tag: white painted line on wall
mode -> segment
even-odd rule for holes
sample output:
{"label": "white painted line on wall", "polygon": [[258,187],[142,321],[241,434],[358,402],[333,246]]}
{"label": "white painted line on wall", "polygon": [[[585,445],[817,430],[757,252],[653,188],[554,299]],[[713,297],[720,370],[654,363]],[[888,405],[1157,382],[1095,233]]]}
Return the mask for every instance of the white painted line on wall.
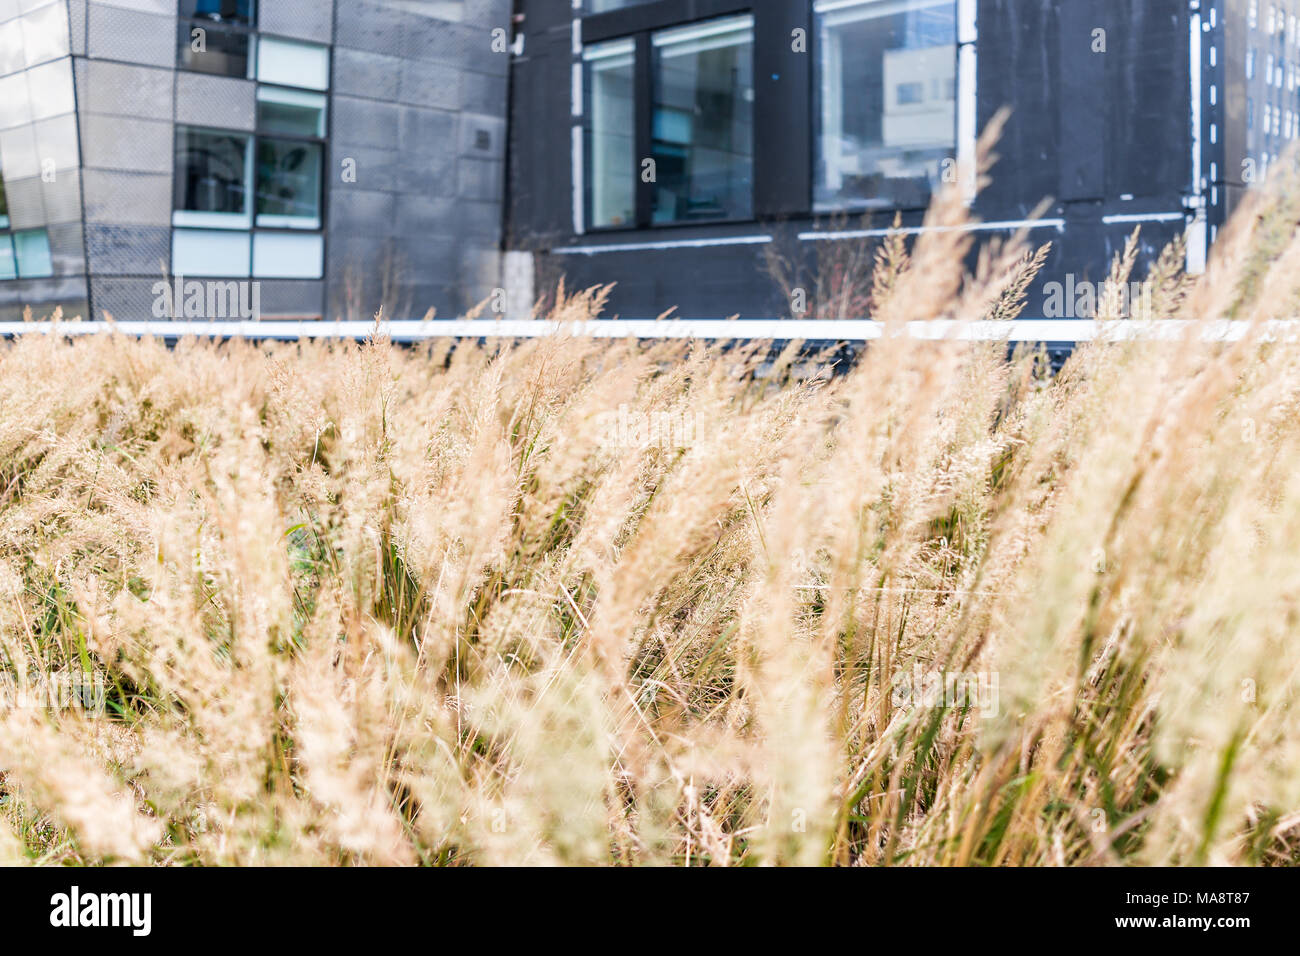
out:
{"label": "white painted line on wall", "polygon": [[1153,222],[1169,222],[1176,221],[1185,222],[1188,215],[1184,212],[1167,212],[1165,213],[1125,214],[1103,216],[1102,223],[1107,224]]}
{"label": "white painted line on wall", "polygon": [[959,226],[947,226],[937,227],[925,226],[853,230],[819,231],[810,231],[798,233],[798,239],[805,241],[833,241],[860,238],[881,237],[897,233],[913,235],[929,232],[970,231],[974,232],[993,231],[1012,231],[1024,228],[1029,229],[1054,228],[1062,232],[1067,222],[1061,218],[1048,219],[972,223]]}
{"label": "white painted line on wall", "polygon": [[770,243],[774,238],[770,235],[751,235],[747,236],[720,237],[684,240],[672,240],[600,244],[579,246],[557,247],[550,250],[553,254],[576,255],[590,255],[603,253],[712,247],[717,246],[760,244]]}

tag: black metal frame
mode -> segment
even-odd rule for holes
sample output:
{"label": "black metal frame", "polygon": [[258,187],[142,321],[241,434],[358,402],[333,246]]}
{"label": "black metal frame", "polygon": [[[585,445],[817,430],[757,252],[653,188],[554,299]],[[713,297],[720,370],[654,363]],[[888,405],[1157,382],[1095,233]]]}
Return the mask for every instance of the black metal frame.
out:
{"label": "black metal frame", "polygon": [[[813,90],[812,7],[810,0],[792,3],[787,0],[656,0],[620,9],[581,17],[581,34],[584,45],[632,37],[635,43],[636,190],[635,222],[614,226],[591,227],[585,192],[583,197],[585,233],[595,234],[690,228],[752,222],[809,213],[812,194],[812,125],[803,122],[792,129],[788,121],[791,116],[811,116]],[[727,218],[653,223],[653,184],[641,181],[640,159],[652,155],[653,85],[652,34],[664,29],[729,16],[749,14],[754,17],[754,120],[752,217],[742,219]],[[805,53],[794,52],[791,41],[794,29],[803,29],[808,42]],[[584,104],[584,141],[590,130],[590,115]]]}
{"label": "black metal frame", "polygon": [[[786,219],[813,219],[829,213],[817,211],[814,199],[817,54],[813,0],[654,0],[617,10],[581,16],[581,34],[584,45],[631,37],[636,42],[635,85],[636,153],[638,159],[652,155],[653,83],[650,35],[658,30],[731,15],[750,14],[754,17],[754,137],[752,217],[745,219],[715,219],[656,223],[652,221],[653,185],[641,182],[638,165],[635,222],[613,226],[592,226],[584,194],[584,233],[596,234],[726,225]],[[924,206],[895,202],[871,210],[872,214],[923,212]],[[795,29],[804,30],[804,52],[795,52],[792,41]],[[590,115],[584,104],[584,141],[590,132]],[[842,212],[855,216],[859,211],[846,205]],[[953,57],[960,61],[960,44]],[[956,66],[960,87],[960,62]]]}

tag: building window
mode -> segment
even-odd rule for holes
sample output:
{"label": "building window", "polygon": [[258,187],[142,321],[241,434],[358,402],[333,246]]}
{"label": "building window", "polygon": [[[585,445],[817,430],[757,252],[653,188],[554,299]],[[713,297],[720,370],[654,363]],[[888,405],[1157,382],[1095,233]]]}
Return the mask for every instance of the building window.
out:
{"label": "building window", "polygon": [[258,76],[273,76],[290,85],[258,85],[255,134],[181,126],[177,128],[172,270],[177,274],[226,277],[319,278],[323,275],[323,216],[325,135],[327,128],[327,97],[314,88],[328,85],[328,50],[306,44],[264,41],[260,46]]}
{"label": "building window", "polygon": [[586,128],[585,153],[587,160],[585,195],[587,221],[594,228],[627,226],[635,223],[636,188],[638,172],[635,156],[635,43],[629,39],[592,45],[584,50],[585,88],[586,97],[585,112],[589,119]]}
{"label": "building window", "polygon": [[176,132],[176,155],[174,221],[179,225],[201,225],[236,228],[249,228],[248,183],[249,155],[251,137],[241,134],[178,126]]}
{"label": "building window", "polygon": [[3,179],[0,174],[0,280],[49,277],[53,275],[52,257],[47,232],[44,228],[12,231]]}
{"label": "building window", "polygon": [[5,279],[45,278],[53,275],[52,257],[47,232],[44,228],[16,231],[0,231],[0,280]]}
{"label": "building window", "polygon": [[180,0],[178,14],[178,63],[182,69],[245,78],[250,75],[253,46],[252,32],[256,25],[254,0]]}
{"label": "building window", "polygon": [[656,178],[653,208],[653,223],[751,218],[752,214],[753,158],[753,18],[741,16],[658,32],[653,35],[653,85],[652,148]]}
{"label": "building window", "polygon": [[266,37],[261,37],[258,42],[256,78],[261,82],[322,91],[327,89],[329,84],[329,49],[321,46]]}
{"label": "building window", "polygon": [[956,154],[956,102],[957,12],[954,0],[819,0],[814,4],[817,48],[814,209],[924,208]]}
{"label": "building window", "polygon": [[581,183],[583,219],[580,228],[631,228],[688,223],[746,220],[754,216],[754,19],[748,14],[655,29],[587,45],[582,52],[580,101],[575,97],[575,115],[582,115],[581,166],[574,180]]}

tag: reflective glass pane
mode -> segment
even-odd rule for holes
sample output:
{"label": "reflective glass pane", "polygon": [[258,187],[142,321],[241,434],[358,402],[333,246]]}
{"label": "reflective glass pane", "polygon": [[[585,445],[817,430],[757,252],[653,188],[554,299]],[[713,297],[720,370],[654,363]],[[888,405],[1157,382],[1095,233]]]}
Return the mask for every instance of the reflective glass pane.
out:
{"label": "reflective glass pane", "polygon": [[634,225],[637,170],[635,159],[634,44],[631,40],[593,45],[584,52],[587,92],[586,193],[588,223],[594,227]]}
{"label": "reflective glass pane", "polygon": [[249,77],[251,40],[249,34],[240,30],[226,28],[214,23],[180,20],[178,24],[178,44],[180,69],[243,78]]}
{"label": "reflective glass pane", "polygon": [[956,157],[956,4],[951,0],[821,0],[816,5],[818,97],[816,142],[815,207],[821,210],[832,208],[925,207],[941,178],[944,161]]}
{"label": "reflective glass pane", "polygon": [[257,57],[257,78],[263,82],[319,90],[327,90],[329,83],[329,51],[326,47],[265,37],[261,37],[258,42]]}
{"label": "reflective glass pane", "polygon": [[250,253],[250,236],[249,232],[233,231],[177,229],[173,231],[172,258],[172,272],[176,275],[224,277],[244,277],[249,275],[251,262]]}
{"label": "reflective glass pane", "polygon": [[254,14],[254,0],[180,0],[180,15],[186,18],[224,23],[233,23],[252,27]]}
{"label": "reflective glass pane", "polygon": [[257,220],[259,225],[274,225],[279,224],[318,229],[320,222],[323,148],[320,144],[261,138],[258,143],[257,186]]}
{"label": "reflective glass pane", "polygon": [[25,15],[21,20],[25,65],[30,66],[69,55],[69,27],[66,4],[56,3],[39,8]]}
{"label": "reflective glass pane", "polygon": [[325,115],[326,99],[323,95],[290,90],[262,87],[258,91],[258,113],[257,126],[260,131],[315,138],[323,138],[325,134]]}
{"label": "reflective glass pane", "polygon": [[179,127],[177,131],[177,149],[175,179],[175,209],[194,212],[229,214],[243,214],[248,213],[246,175],[248,137],[235,134]]}
{"label": "reflective glass pane", "polygon": [[26,74],[28,86],[31,115],[36,120],[72,113],[75,108],[72,73],[72,58],[64,58],[28,70]]}
{"label": "reflective glass pane", "polygon": [[260,278],[286,278],[317,279],[323,276],[323,237],[318,233],[303,233],[259,232],[254,235],[253,250],[253,275]]}
{"label": "reflective glass pane", "polygon": [[699,23],[654,34],[652,146],[656,178],[653,220],[657,223],[718,219],[749,218],[752,214],[753,145],[753,17],[745,16]]}
{"label": "reflective glass pane", "polygon": [[0,280],[13,279],[17,277],[16,263],[11,236],[6,233],[0,235]]}
{"label": "reflective glass pane", "polygon": [[51,253],[47,232],[43,229],[12,233],[18,274],[20,278],[48,277],[53,274]]}

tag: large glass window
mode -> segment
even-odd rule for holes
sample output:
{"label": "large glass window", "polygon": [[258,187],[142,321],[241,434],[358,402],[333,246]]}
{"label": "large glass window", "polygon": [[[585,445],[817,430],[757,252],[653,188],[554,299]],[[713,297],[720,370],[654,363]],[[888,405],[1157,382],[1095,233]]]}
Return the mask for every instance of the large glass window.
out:
{"label": "large glass window", "polygon": [[317,143],[263,138],[258,140],[257,183],[257,225],[312,229],[319,229],[321,225],[320,212],[322,185],[322,145]]}
{"label": "large glass window", "polygon": [[327,97],[319,93],[276,86],[257,87],[256,134],[178,126],[173,225],[173,272],[226,277],[321,278],[323,267],[323,239],[319,232],[323,225],[324,157]]}
{"label": "large glass window", "polygon": [[636,115],[634,93],[635,42],[628,39],[593,45],[584,50],[588,118],[586,145],[587,164],[586,201],[588,222],[593,227],[613,227],[634,225],[638,171],[635,155]]}
{"label": "large glass window", "polygon": [[0,173],[0,280],[46,277],[53,275],[52,257],[46,229],[32,229],[12,232],[2,171]]}
{"label": "large glass window", "polygon": [[[241,134],[178,126],[176,136],[177,142],[176,169],[174,181],[177,221],[192,224],[246,226],[248,221],[248,189],[249,137]],[[229,221],[221,223],[218,217],[224,217]]]}
{"label": "large glass window", "polygon": [[661,31],[652,35],[653,63],[652,156],[655,161],[656,184],[652,218],[655,223],[748,218],[752,216],[753,154],[753,17],[740,16]]}
{"label": "large glass window", "polygon": [[257,79],[262,82],[318,90],[327,90],[329,83],[329,49],[318,45],[261,37],[257,47]]}
{"label": "large glass window", "polygon": [[14,232],[13,239],[18,274],[20,278],[53,276],[52,256],[47,232],[44,228]]}
{"label": "large glass window", "polygon": [[0,280],[23,278],[42,278],[53,276],[53,265],[47,230],[42,228],[15,232],[0,232]]}
{"label": "large glass window", "polygon": [[178,22],[178,46],[180,67],[184,69],[230,76],[249,77],[249,72],[256,10],[254,0],[180,0]]}
{"label": "large glass window", "polygon": [[814,209],[926,207],[943,174],[945,161],[956,157],[956,3],[952,0],[818,0],[815,4],[817,40],[817,90]]}

